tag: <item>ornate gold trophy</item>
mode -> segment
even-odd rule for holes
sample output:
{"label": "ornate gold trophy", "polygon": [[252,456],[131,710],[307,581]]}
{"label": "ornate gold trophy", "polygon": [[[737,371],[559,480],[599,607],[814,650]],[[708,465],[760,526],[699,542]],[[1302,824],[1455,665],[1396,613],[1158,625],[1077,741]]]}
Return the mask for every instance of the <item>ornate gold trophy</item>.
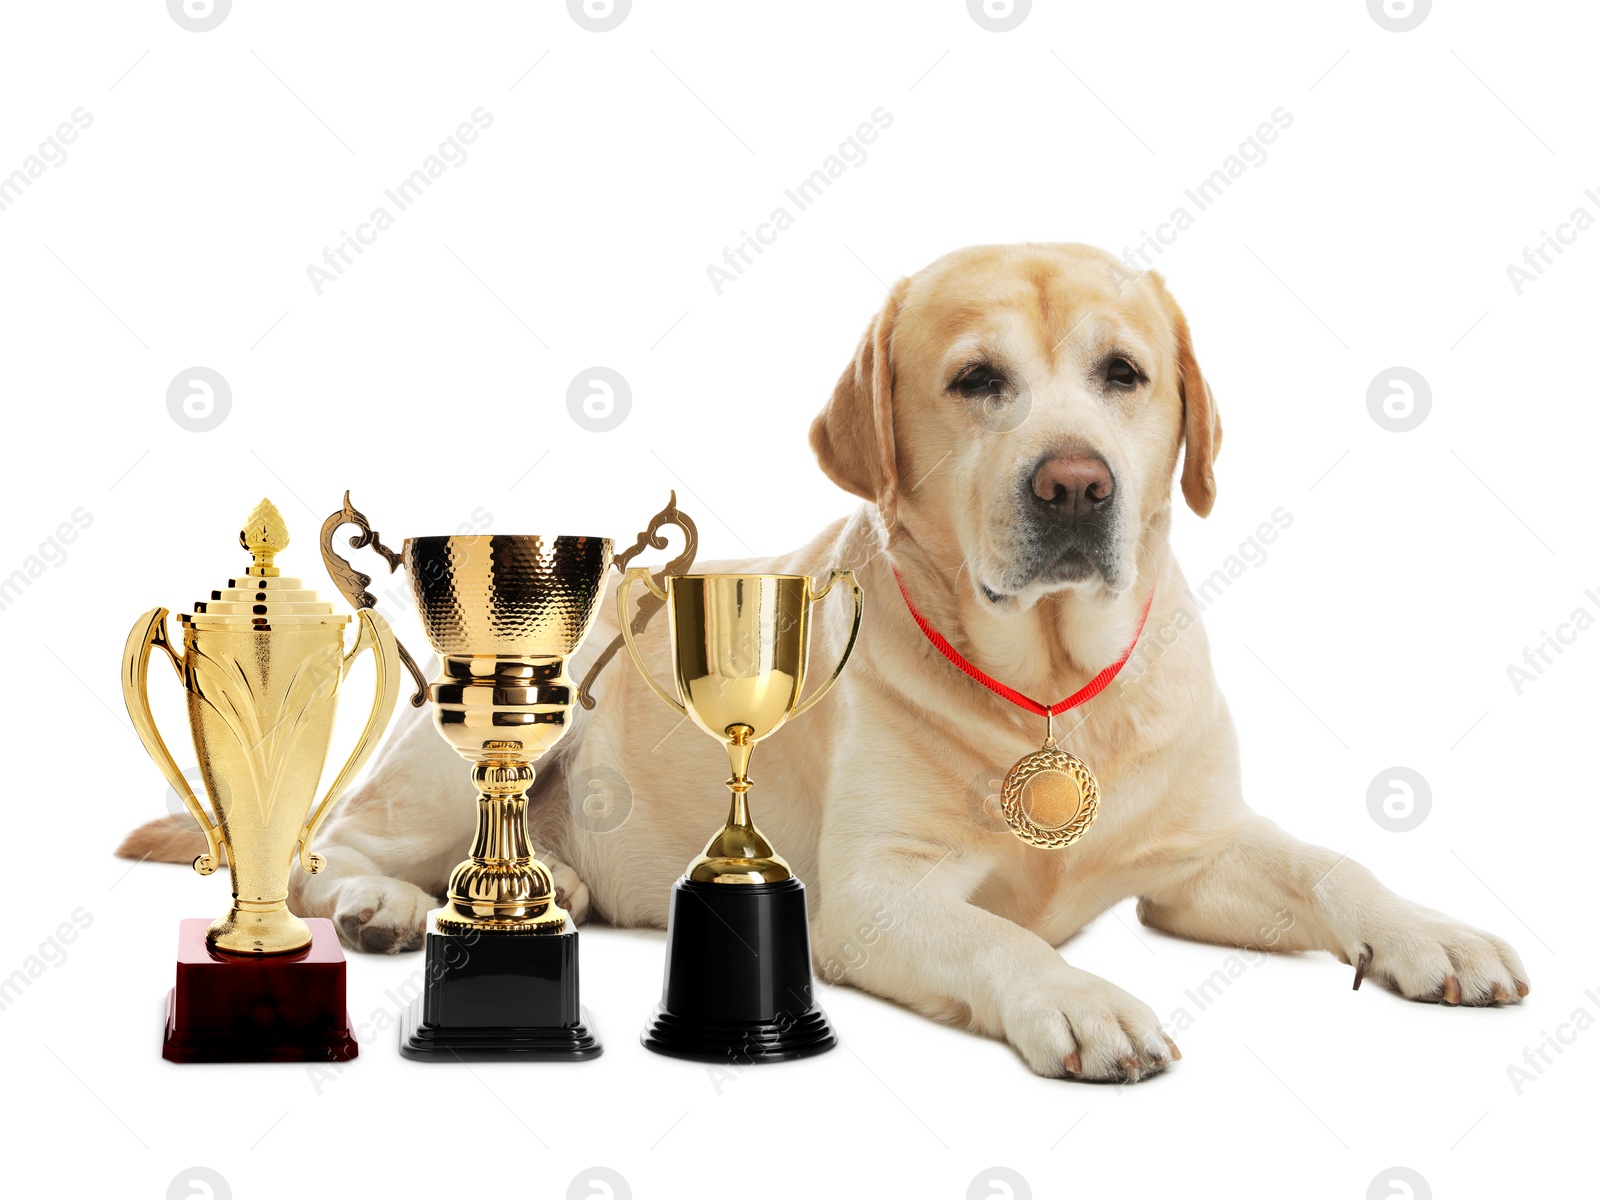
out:
{"label": "ornate gold trophy", "polygon": [[[579,1003],[578,930],[557,901],[549,870],[532,856],[525,814],[536,763],[566,732],[577,689],[567,675],[568,660],[587,637],[598,611],[612,554],[612,541],[604,537],[475,535],[409,538],[398,556],[389,550],[345,494],[345,506],[323,524],[323,557],[342,590],[358,606],[372,603],[368,578],[332,551],[333,534],[345,523],[361,528],[351,546],[373,546],[393,568],[403,561],[428,640],[441,659],[438,677],[426,689],[441,736],[470,764],[479,795],[477,829],[467,858],[451,872],[444,906],[428,916],[425,987],[401,1026],[401,1054],[418,1060],[589,1059],[602,1052]],[[670,516],[664,512],[630,555],[640,548]]]}
{"label": "ornate gold trophy", "polygon": [[[863,596],[851,570],[833,570],[820,590],[805,575],[668,575],[663,590],[644,569],[629,569],[617,596],[624,638],[634,662],[658,696],[726,747],[731,765],[729,819],[674,886],[669,915],[667,960],[662,998],[641,1038],[647,1048],[672,1056],[719,1062],[760,1062],[804,1057],[831,1049],[837,1042],[826,1016],[813,1002],[804,886],[753,823],[747,798],[752,786],[747,772],[754,746],[821,699],[839,677],[853,649],[862,617]],[[853,625],[843,652],[831,676],[808,699],[800,700],[808,654],[811,607],[841,581],[849,582],[854,601]],[[641,659],[627,615],[628,593],[636,578],[646,584],[668,609],[677,698],[653,678]]]}
{"label": "ornate gold trophy", "polygon": [[[312,848],[321,821],[377,744],[397,701],[400,665],[396,642],[380,615],[362,611],[355,645],[345,654],[344,631],[350,621],[273,564],[290,540],[282,516],[264,499],[251,514],[238,538],[254,559],[243,574],[178,618],[184,634],[181,656],[168,641],[166,608],[153,608],[137,621],[124,648],[123,690],[126,706],[145,748],[200,826],[208,847],[192,864],[200,875],[212,874],[226,857],[233,884],[231,909],[209,925],[202,917],[182,921],[176,986],[169,998],[164,1056],[175,1061],[344,1061],[357,1055],[346,1013],[344,959],[331,921],[303,921],[286,908],[288,876],[294,862],[314,874],[323,864]],[[185,687],[191,736],[215,817],[202,808],[155,726],[146,691],[149,660],[156,649],[166,655]],[[372,649],[377,679],[373,706],[355,748],[322,798],[314,804],[329,747],[340,686],[357,655]]]}

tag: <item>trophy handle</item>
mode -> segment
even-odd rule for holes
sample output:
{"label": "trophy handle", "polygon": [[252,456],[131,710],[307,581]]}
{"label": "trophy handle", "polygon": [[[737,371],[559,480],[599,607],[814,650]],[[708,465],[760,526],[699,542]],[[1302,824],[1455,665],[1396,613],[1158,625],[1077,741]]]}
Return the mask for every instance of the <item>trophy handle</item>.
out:
{"label": "trophy handle", "polygon": [[[388,564],[392,574],[403,562],[403,555],[384,546],[379,534],[373,530],[364,514],[352,507],[348,488],[344,494],[343,508],[326,518],[321,530],[321,550],[325,566],[331,578],[350,604],[359,611],[370,610],[376,605],[376,597],[366,590],[373,578],[356,569],[333,549],[334,536],[340,526],[352,523],[363,531],[349,539],[352,548],[359,549],[370,545]],[[421,708],[426,702],[427,683],[413,656],[390,632],[401,660],[417,686],[409,701],[412,707]]]}
{"label": "trophy handle", "polygon": [[628,600],[634,580],[643,581],[652,594],[664,604],[668,598],[667,592],[654,581],[648,568],[634,567],[627,570],[617,590],[618,610],[624,644],[640,673],[652,689],[662,700],[681,714],[687,716],[684,705],[665,690],[646,667],[639,653],[628,613]]}
{"label": "trophy handle", "polygon": [[840,659],[829,678],[790,713],[791,719],[800,715],[817,703],[831,688],[840,676],[853,651],[859,634],[864,606],[862,590],[851,569],[832,569],[829,574],[826,584],[810,596],[810,603],[821,601],[833,588],[836,583],[847,580],[852,590],[854,605],[853,622],[851,631]]}
{"label": "trophy handle", "polygon": [[140,617],[131,631],[125,645],[122,681],[125,704],[136,732],[148,753],[188,809],[206,840],[207,850],[193,860],[193,869],[202,876],[214,874],[221,860],[220,837],[215,823],[199,801],[171,755],[155,723],[148,696],[148,668],[152,650],[159,649],[165,653],[182,681],[184,674],[184,660],[172,647],[168,639],[166,626],[169,610],[158,606]]}
{"label": "trophy handle", "polygon": [[366,649],[372,650],[375,670],[375,690],[373,703],[365,726],[350,756],[303,828],[299,844],[299,863],[308,874],[319,873],[326,861],[311,850],[311,845],[334,801],[340,797],[348,783],[369,759],[388,724],[398,699],[401,663],[398,644],[384,618],[369,607],[357,611],[360,630],[355,645],[343,659],[340,669],[341,682],[360,653]]}
{"label": "trophy handle", "polygon": [[[667,541],[660,531],[664,526],[673,525],[684,535],[685,545],[680,554],[654,575],[658,583],[667,576],[689,573],[697,553],[698,543],[697,528],[693,520],[677,508],[675,490],[670,492],[668,505],[652,517],[646,529],[640,533],[632,547],[614,555],[612,563],[620,573],[625,573],[630,562],[647,548],[665,549]],[[592,710],[597,703],[592,693],[592,684],[623,645],[623,636],[619,633],[600,654],[584,676],[577,693],[578,702],[586,710]],[[664,605],[664,594],[656,595],[647,594],[641,598],[638,613],[631,622],[633,634],[642,633],[655,613]]]}

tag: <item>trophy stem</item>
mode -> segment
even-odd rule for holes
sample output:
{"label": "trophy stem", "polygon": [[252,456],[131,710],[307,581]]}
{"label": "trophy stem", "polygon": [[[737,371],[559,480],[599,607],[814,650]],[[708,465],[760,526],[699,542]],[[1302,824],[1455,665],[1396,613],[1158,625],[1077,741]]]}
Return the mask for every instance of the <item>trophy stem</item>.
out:
{"label": "trophy stem", "polygon": [[450,878],[445,906],[437,914],[435,926],[446,934],[479,931],[534,934],[563,932],[569,916],[556,902],[552,877],[545,866],[533,858],[527,830],[527,792],[536,777],[533,766],[525,761],[491,761],[474,764],[472,775],[479,790],[478,821],[469,859],[457,865]]}
{"label": "trophy stem", "polygon": [[748,766],[754,746],[751,736],[753,732],[751,726],[741,724],[728,727],[729,740],[726,744],[732,773],[726,784],[731,793],[731,803],[727,826],[734,828],[752,828],[747,797],[752,785],[747,774]]}
{"label": "trophy stem", "polygon": [[737,723],[728,727],[726,743],[733,775],[725,782],[732,796],[727,824],[712,838],[703,851],[689,866],[687,876],[690,880],[723,884],[755,884],[776,882],[793,878],[793,871],[751,820],[747,796],[753,785],[747,774],[749,760],[755,744],[753,727]]}
{"label": "trophy stem", "polygon": [[[476,862],[509,862],[529,863],[532,858],[526,823],[526,795],[510,796],[490,794],[482,789],[478,772],[490,770],[505,771],[506,767],[496,765],[474,769],[474,782],[480,785],[477,826],[469,857]],[[530,785],[533,772],[529,769]]]}

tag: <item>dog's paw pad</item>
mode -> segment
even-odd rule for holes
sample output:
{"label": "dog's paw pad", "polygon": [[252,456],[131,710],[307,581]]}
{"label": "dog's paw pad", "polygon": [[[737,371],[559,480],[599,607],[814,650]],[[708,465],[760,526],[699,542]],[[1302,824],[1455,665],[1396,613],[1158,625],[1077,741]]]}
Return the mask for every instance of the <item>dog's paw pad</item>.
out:
{"label": "dog's paw pad", "polygon": [[341,886],[333,919],[345,947],[372,953],[394,954],[421,947],[428,912],[438,904],[434,897],[406,881],[375,876],[350,880]]}
{"label": "dog's paw pad", "polygon": [[1018,1001],[1006,1018],[1006,1036],[1036,1073],[1047,1076],[1110,1082],[1135,1082],[1159,1074],[1182,1055],[1147,1005],[1111,984],[1084,973],[1084,983],[1058,993]]}
{"label": "dog's paw pad", "polygon": [[534,851],[535,855],[546,867],[550,873],[557,905],[566,910],[576,925],[583,923],[589,914],[590,908],[589,889],[573,868],[560,860],[551,852],[538,846]]}
{"label": "dog's paw pad", "polygon": [[1477,1007],[1518,1004],[1529,992],[1525,971],[1515,951],[1501,939],[1426,910],[1406,915],[1367,937],[1361,951],[1348,957],[1370,964],[1366,973],[1407,998],[1451,1006]]}

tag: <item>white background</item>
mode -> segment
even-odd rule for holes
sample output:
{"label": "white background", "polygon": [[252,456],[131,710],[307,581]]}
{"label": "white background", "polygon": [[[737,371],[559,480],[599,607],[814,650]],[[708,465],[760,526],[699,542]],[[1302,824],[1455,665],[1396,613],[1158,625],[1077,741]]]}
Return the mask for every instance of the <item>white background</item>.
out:
{"label": "white background", "polygon": [[[0,616],[11,680],[5,711],[12,911],[0,934],[0,976],[22,967],[78,907],[93,923],[1,1015],[9,1079],[8,1194],[160,1196],[194,1165],[219,1171],[238,1200],[294,1194],[602,1196],[582,1168],[614,1168],[638,1198],[719,1194],[962,1197],[984,1167],[1020,1171],[1036,1197],[1205,1193],[1361,1197],[1390,1166],[1417,1170],[1436,1196],[1547,1195],[1589,1154],[1598,1033],[1585,1030],[1519,1095],[1506,1069],[1581,1008],[1600,1018],[1591,912],[1595,629],[1517,694],[1506,668],[1580,606],[1600,616],[1593,516],[1595,271],[1600,231],[1588,230],[1518,296],[1505,269],[1600,186],[1592,123],[1593,9],[1580,4],[1441,3],[1414,32],[1386,32],[1360,3],[1041,3],[1014,32],[983,30],[960,3],[639,4],[614,32],[585,31],[560,4],[241,3],[211,32],[192,33],[147,1],[10,5],[0,43],[0,176],[18,168],[80,106],[93,122],[0,216],[8,429],[0,576],[20,568],[81,507],[93,522]],[[179,612],[243,564],[233,533],[262,493],[278,500],[296,537],[284,564],[323,588],[315,532],[346,486],[391,542],[490,516],[493,530],[632,534],[673,488],[701,526],[706,557],[781,552],[853,505],[817,471],[804,436],[890,281],[965,243],[1038,240],[1132,246],[1281,105],[1293,124],[1158,262],[1188,315],[1227,430],[1211,519],[1178,511],[1173,535],[1192,581],[1218,568],[1280,506],[1294,523],[1205,613],[1218,668],[1241,734],[1248,798],[1293,831],[1362,860],[1399,891],[1511,938],[1531,970],[1533,995],[1513,1011],[1458,1011],[1404,1002],[1321,955],[1253,965],[1203,1013],[1186,996],[1229,956],[1143,930],[1125,902],[1064,950],[1167,1014],[1189,1009],[1182,1064],[1128,1089],[1036,1080],[1010,1051],[843,987],[819,989],[844,1045],[824,1058],[725,1077],[646,1053],[635,1038],[660,985],[661,935],[591,927],[583,933],[583,989],[607,1053],[591,1065],[432,1067],[400,1061],[388,1030],[332,1081],[295,1067],[175,1068],[158,1057],[178,919],[221,911],[226,882],[110,856],[126,829],[165,810],[164,784],[131,733],[117,688],[120,646],[136,614],[159,603]],[[843,177],[720,296],[705,270],[881,106],[894,122]],[[306,271],[480,106],[494,117],[468,153],[319,296]],[[587,432],[567,415],[568,381],[599,364],[630,381],[632,412],[612,433]],[[1427,378],[1433,408],[1414,432],[1388,432],[1368,414],[1368,383],[1397,364]],[[167,385],[196,364],[227,378],[233,407],[215,430],[191,433],[168,415]],[[1423,774],[1433,807],[1418,829],[1391,833],[1368,815],[1368,784],[1397,764]],[[351,1014],[368,1023],[420,957],[352,960]],[[181,745],[176,687],[158,672],[158,713]]]}

